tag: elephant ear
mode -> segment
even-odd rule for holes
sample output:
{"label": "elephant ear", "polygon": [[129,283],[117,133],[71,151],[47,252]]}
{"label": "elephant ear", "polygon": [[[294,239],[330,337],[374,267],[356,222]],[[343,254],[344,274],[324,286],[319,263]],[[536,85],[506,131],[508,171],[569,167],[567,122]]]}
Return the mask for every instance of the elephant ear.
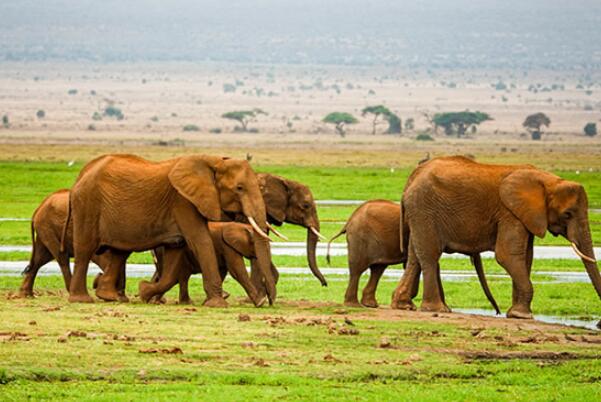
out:
{"label": "elephant ear", "polygon": [[237,223],[230,223],[223,225],[222,233],[223,241],[241,255],[247,258],[255,258],[256,256],[252,234],[252,229],[246,225]]}
{"label": "elephant ear", "polygon": [[499,189],[501,201],[526,227],[530,232],[543,239],[546,232],[548,224],[547,219],[546,196],[545,186],[538,176],[538,171],[529,169],[522,169],[513,172],[502,181]]}
{"label": "elephant ear", "polygon": [[215,182],[214,171],[213,167],[222,160],[221,158],[206,156],[187,156],[179,159],[169,172],[168,177],[169,181],[178,192],[182,196],[192,203],[205,218],[212,221],[219,221],[221,218],[221,210],[219,194]]}
{"label": "elephant ear", "polygon": [[279,226],[286,220],[286,210],[288,207],[289,194],[287,185],[284,179],[270,174],[258,174],[259,183],[266,208],[267,213]]}

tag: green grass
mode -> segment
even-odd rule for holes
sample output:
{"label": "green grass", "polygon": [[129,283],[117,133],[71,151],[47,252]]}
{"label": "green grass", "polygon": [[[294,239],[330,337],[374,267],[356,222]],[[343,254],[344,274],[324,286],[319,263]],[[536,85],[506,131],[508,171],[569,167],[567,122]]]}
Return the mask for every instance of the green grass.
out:
{"label": "green grass", "polygon": [[[32,398],[105,400],[199,398],[227,400],[266,399],[351,399],[372,400],[403,399],[459,399],[542,400],[550,397],[593,399],[601,373],[601,346],[595,343],[567,342],[564,333],[578,340],[585,330],[545,326],[545,332],[508,323],[478,328],[474,323],[450,320],[443,314],[438,320],[425,313],[404,313],[403,318],[386,317],[385,310],[342,308],[340,304],[346,283],[334,281],[327,289],[305,276],[283,276],[278,287],[280,298],[274,307],[257,309],[238,301],[242,294],[240,287],[229,278],[224,288],[232,293],[230,309],[211,309],[173,305],[113,304],[74,305],[66,303],[59,276],[40,277],[37,286],[39,297],[33,300],[15,300],[5,297],[21,282],[19,277],[0,277],[0,385],[3,400]],[[543,285],[537,292],[533,307],[536,313],[589,315],[597,311],[598,299],[588,285],[574,284],[566,286]],[[466,306],[488,308],[476,282],[445,283],[447,300],[453,308]],[[548,358],[476,359],[465,357],[464,352],[525,353],[571,352],[571,358],[559,361]],[[509,283],[495,283],[493,290],[503,308],[507,308],[511,291]],[[387,304],[395,281],[383,281],[379,293],[380,303]],[[191,295],[198,301],[201,297],[200,279],[192,279]],[[358,335],[340,335],[342,327],[358,329]],[[134,294],[138,280],[128,281],[128,293]],[[181,348],[182,354],[160,353],[162,349]],[[386,349],[377,346],[386,337],[394,347]],[[70,331],[82,331],[84,336],[65,336]],[[251,321],[238,321],[238,314],[247,314]],[[344,325],[344,317],[350,318],[355,326]],[[159,353],[140,353],[149,349],[158,349]],[[23,334],[9,340],[11,333]],[[271,325],[265,318],[277,318]],[[175,291],[167,296],[173,300]]]}
{"label": "green grass", "polygon": [[[406,179],[410,173],[410,169],[397,169],[392,172],[388,169],[376,168],[332,168],[259,166],[256,170],[273,173],[306,183],[312,190],[316,199],[375,199],[380,198],[398,201]],[[68,188],[73,184],[82,164],[75,164],[70,167],[64,163],[36,162],[2,162],[0,166],[0,217],[30,218],[34,210],[45,197],[52,192],[61,188]],[[318,213],[322,223],[322,232],[327,238],[337,233],[357,206],[318,206]],[[587,190],[591,207],[601,208],[601,172],[585,172],[578,175],[572,172],[555,172],[564,177],[582,182]],[[30,244],[30,231],[28,222],[0,222],[0,244]],[[601,245],[601,213],[591,213],[590,217],[593,240],[595,245]],[[306,230],[292,225],[284,225],[282,232],[293,241],[304,241],[306,237]],[[536,245],[568,245],[564,238],[556,238],[548,234],[544,239],[536,239]],[[344,236],[336,241],[343,242]]]}

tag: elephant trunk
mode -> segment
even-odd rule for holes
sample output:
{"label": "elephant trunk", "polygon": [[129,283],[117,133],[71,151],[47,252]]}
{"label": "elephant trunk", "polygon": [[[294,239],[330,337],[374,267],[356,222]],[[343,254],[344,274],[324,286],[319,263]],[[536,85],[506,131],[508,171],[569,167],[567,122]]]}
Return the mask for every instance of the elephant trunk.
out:
{"label": "elephant trunk", "polygon": [[601,299],[601,278],[595,258],[588,220],[586,218],[572,225],[568,229],[568,240],[574,243],[576,247],[580,252],[582,261],[594,287],[600,299]]}
{"label": "elephant trunk", "polygon": [[[327,282],[317,266],[316,257],[316,249],[318,240],[318,236],[309,228],[307,230],[307,239],[306,243],[307,249],[307,256],[309,267],[314,276],[319,280],[322,286],[327,286]],[[319,226],[318,224],[316,229],[318,232]]]}

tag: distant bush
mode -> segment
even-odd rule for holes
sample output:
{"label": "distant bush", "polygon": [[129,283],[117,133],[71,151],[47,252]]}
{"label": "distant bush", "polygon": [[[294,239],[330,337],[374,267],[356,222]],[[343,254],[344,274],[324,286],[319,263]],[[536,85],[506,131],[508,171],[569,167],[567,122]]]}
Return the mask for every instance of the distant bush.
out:
{"label": "distant bush", "polygon": [[256,128],[250,128],[249,130],[248,128],[248,133],[259,133],[259,130]]}
{"label": "distant bush", "polygon": [[76,95],[78,92],[78,90],[76,89],[69,89],[68,92],[69,95]]}
{"label": "distant bush", "polygon": [[198,126],[193,124],[188,124],[183,127],[183,131],[190,132],[195,131],[193,132],[200,131],[200,130]]}
{"label": "distant bush", "polygon": [[117,118],[115,119],[119,120],[123,120],[124,119],[124,115],[121,110],[113,105],[110,105],[105,108],[104,113],[105,116]]}
{"label": "distant bush", "polygon": [[159,120],[158,116],[154,116],[149,119],[154,122],[158,122]]}
{"label": "distant bush", "polygon": [[90,95],[95,96],[97,93],[95,90],[90,90]]}
{"label": "distant bush", "polygon": [[591,137],[597,135],[597,130],[596,123],[592,122],[590,122],[585,125],[583,130],[585,135]]}
{"label": "distant bush", "polygon": [[94,124],[90,124],[87,126],[87,130],[91,131],[95,131],[96,130],[96,126]]}
{"label": "distant bush", "polygon": [[92,119],[96,121],[102,120],[102,115],[98,112],[97,111],[92,115]]}
{"label": "distant bush", "polygon": [[2,120],[2,125],[6,128],[7,128],[11,125],[10,124],[9,120],[8,115],[3,115]]}
{"label": "distant bush", "polygon": [[45,117],[45,111],[43,110],[38,110],[36,113],[36,117],[39,119],[41,119]]}
{"label": "distant bush", "polygon": [[426,133],[421,133],[417,135],[415,139],[418,141],[432,141],[435,139],[428,134]]}
{"label": "distant bush", "polygon": [[220,128],[212,128],[208,131],[211,133],[216,134],[220,134],[222,133],[222,129]]}
{"label": "distant bush", "polygon": [[231,93],[236,91],[236,86],[232,84],[228,83],[224,83],[223,85],[223,89],[224,93]]}

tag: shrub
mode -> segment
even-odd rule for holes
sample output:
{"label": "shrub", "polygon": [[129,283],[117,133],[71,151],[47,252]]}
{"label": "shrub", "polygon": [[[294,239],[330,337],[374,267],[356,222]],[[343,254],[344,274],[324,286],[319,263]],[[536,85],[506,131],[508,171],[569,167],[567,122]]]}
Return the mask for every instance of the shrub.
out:
{"label": "shrub", "polygon": [[41,119],[45,117],[45,111],[43,110],[38,110],[36,113],[36,117],[39,119]]}
{"label": "shrub", "polygon": [[104,111],[104,115],[110,117],[114,117],[118,119],[116,120],[120,120],[124,119],[124,115],[121,110],[113,105],[110,105],[106,107]]}
{"label": "shrub", "polygon": [[96,130],[96,126],[94,124],[90,124],[87,126],[87,130],[91,131],[95,131]]}
{"label": "shrub", "polygon": [[415,139],[418,141],[432,141],[435,139],[428,134],[426,133],[421,133],[417,135]]}
{"label": "shrub", "polygon": [[223,85],[223,89],[224,93],[231,93],[236,91],[236,86],[232,84],[228,83],[224,83]]}
{"label": "shrub", "polygon": [[69,89],[68,92],[69,95],[76,95],[78,92],[78,90],[76,89]]}
{"label": "shrub", "polygon": [[590,122],[585,125],[583,130],[585,135],[591,137],[597,135],[597,130],[596,123],[592,122]]}
{"label": "shrub", "polygon": [[188,124],[183,127],[183,131],[190,132],[195,131],[195,132],[200,130],[198,126],[193,124]]}
{"label": "shrub", "polygon": [[94,113],[92,117],[93,120],[97,121],[102,120],[102,115],[98,112],[97,111],[95,112]]}
{"label": "shrub", "polygon": [[259,130],[256,128],[250,128],[249,130],[248,128],[248,133],[259,133]]}
{"label": "shrub", "polygon": [[154,116],[149,119],[154,122],[158,122],[159,120],[158,116]]}
{"label": "shrub", "polygon": [[9,120],[8,115],[3,115],[2,120],[2,125],[6,128],[7,128],[11,125],[10,124]]}
{"label": "shrub", "polygon": [[211,133],[216,134],[220,134],[222,133],[222,129],[220,128],[212,128],[208,131]]}

